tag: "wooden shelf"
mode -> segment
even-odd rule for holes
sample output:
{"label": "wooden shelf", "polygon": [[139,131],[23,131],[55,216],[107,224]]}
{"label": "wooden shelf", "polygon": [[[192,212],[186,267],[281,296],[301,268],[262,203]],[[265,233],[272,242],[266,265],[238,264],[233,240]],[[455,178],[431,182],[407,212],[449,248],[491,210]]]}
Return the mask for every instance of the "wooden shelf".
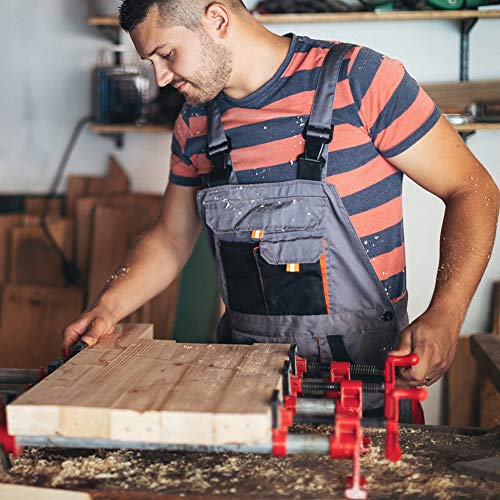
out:
{"label": "wooden shelf", "polygon": [[255,15],[256,20],[264,24],[280,24],[303,23],[336,22],[377,21],[431,20],[458,20],[482,18],[500,18],[500,11],[486,11],[468,10],[446,11],[428,10],[430,11],[388,11],[366,12],[332,13],[296,14],[285,14]]}
{"label": "wooden shelf", "polygon": [[118,18],[114,17],[99,17],[93,16],[95,17],[90,17],[88,20],[88,24],[92,26],[119,26]]}
{"label": "wooden shelf", "polygon": [[459,132],[474,132],[482,130],[500,130],[500,123],[476,123],[472,122],[474,123],[470,123],[458,125],[453,125],[455,129]]}
{"label": "wooden shelf", "polygon": [[92,132],[99,134],[109,134],[136,133],[166,133],[172,131],[172,127],[165,125],[132,125],[128,124],[124,125],[104,125],[96,123],[92,123],[91,128]]}
{"label": "wooden shelf", "polygon": [[[495,19],[500,18],[500,10],[485,11],[471,10],[442,11],[436,10],[426,10],[424,11],[388,11],[366,12],[330,13],[292,14],[278,14],[254,15],[255,19],[264,24],[285,24],[308,23],[334,22],[377,21],[431,20],[454,20],[477,19]],[[91,26],[119,26],[117,18],[111,17],[90,17],[88,21]]]}

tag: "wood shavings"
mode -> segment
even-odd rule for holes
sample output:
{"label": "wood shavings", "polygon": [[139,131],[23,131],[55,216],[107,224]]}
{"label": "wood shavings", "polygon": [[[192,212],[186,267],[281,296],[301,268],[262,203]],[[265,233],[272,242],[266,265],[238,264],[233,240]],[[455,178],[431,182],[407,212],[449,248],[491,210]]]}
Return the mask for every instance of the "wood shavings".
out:
{"label": "wood shavings", "polygon": [[[326,456],[297,455],[280,458],[263,455],[227,454],[197,454],[174,452],[121,450],[117,451],[62,450],[52,449],[29,449],[20,457],[13,459],[13,468],[7,473],[0,473],[0,482],[92,491],[122,491],[179,495],[222,495],[238,497],[249,496],[300,498],[343,498],[346,477],[351,474],[351,462],[347,460],[333,460]],[[500,453],[499,434],[494,432],[483,435],[459,435],[430,428],[401,428],[401,445],[405,454],[399,463],[391,463],[384,458],[385,430],[372,428],[365,431],[372,439],[371,451],[362,458],[362,471],[368,482],[369,499],[382,499],[403,497],[416,499],[499,498],[498,482],[484,481],[455,472],[452,468],[452,463],[491,456]],[[332,432],[332,427],[325,425],[315,426],[301,424],[294,426],[293,431],[299,433],[318,432],[326,435]]]}

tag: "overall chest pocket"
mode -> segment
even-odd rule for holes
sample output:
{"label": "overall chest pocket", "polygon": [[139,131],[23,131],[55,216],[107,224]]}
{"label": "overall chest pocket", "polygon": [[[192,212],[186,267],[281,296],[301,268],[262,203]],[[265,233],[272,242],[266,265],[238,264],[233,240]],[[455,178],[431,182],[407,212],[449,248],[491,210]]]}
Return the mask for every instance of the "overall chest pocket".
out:
{"label": "overall chest pocket", "polygon": [[226,284],[229,308],[234,311],[249,314],[274,315],[316,315],[327,314],[329,309],[328,289],[326,271],[326,256],[323,237],[304,235],[291,239],[245,243],[220,240],[219,245],[223,271]]}

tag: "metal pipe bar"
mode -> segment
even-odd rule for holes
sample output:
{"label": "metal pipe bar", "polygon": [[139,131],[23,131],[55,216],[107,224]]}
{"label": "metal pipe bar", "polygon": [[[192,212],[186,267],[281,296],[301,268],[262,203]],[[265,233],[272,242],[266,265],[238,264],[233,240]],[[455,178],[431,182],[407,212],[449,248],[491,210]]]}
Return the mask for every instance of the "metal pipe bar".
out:
{"label": "metal pipe bar", "polygon": [[33,384],[39,382],[41,378],[40,375],[40,371],[37,369],[25,369],[5,368],[0,368],[0,384],[7,384],[24,385]]}
{"label": "metal pipe bar", "polygon": [[[272,442],[260,444],[241,445],[233,444],[208,446],[200,445],[182,445],[159,443],[125,442],[101,439],[92,439],[57,437],[44,437],[18,436],[15,440],[19,446],[30,447],[49,447],[83,449],[124,449],[147,450],[184,451],[203,453],[243,453],[272,454],[273,447]],[[287,438],[287,448],[288,454],[329,454],[329,437],[311,434],[289,434]]]}
{"label": "metal pipe bar", "polygon": [[303,398],[299,397],[296,401],[296,415],[303,418],[319,416],[327,416],[333,418],[335,411],[335,400],[328,398]]}

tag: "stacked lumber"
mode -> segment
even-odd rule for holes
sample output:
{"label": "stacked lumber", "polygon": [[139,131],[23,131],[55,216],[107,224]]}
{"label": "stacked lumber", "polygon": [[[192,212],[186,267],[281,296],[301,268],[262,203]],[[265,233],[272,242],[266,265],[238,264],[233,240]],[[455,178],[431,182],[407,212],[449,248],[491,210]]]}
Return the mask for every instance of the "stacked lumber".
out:
{"label": "stacked lumber", "polygon": [[246,345],[178,344],[171,341],[153,340],[151,328],[146,325],[123,325],[110,335],[102,338],[94,348],[87,348],[7,407],[9,433],[16,436],[62,437],[115,440],[126,442],[135,442],[204,445],[270,443],[272,423],[270,402],[274,391],[282,387],[282,369],[290,348],[289,344],[264,344]]}
{"label": "stacked lumber", "polygon": [[[65,326],[94,301],[110,275],[114,273],[126,253],[138,238],[154,221],[159,211],[161,196],[130,193],[129,179],[117,161],[111,156],[107,175],[103,177],[73,176],[68,177],[67,198],[44,199],[30,196],[25,199],[25,212],[0,215],[0,366],[24,368],[43,366],[60,357],[61,334]],[[166,290],[128,318],[136,322],[154,323],[158,338],[172,338],[180,278]],[[81,279],[77,284],[69,282],[63,267],[62,256],[81,270]],[[44,216],[46,231],[41,225]]]}

